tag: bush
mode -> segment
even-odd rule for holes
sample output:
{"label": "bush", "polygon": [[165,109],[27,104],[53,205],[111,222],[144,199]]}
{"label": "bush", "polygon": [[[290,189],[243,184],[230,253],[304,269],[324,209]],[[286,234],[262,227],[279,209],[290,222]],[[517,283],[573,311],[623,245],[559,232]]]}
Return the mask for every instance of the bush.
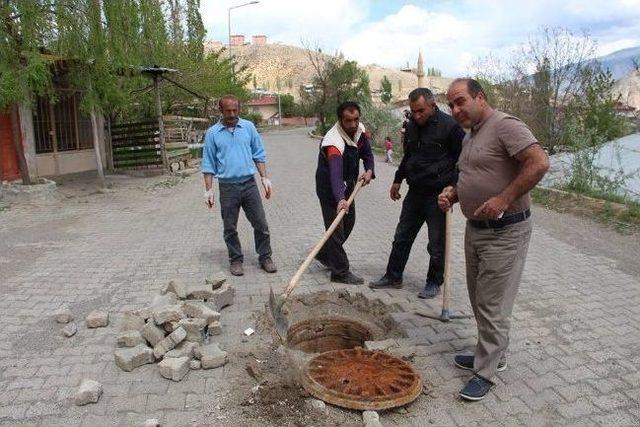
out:
{"label": "bush", "polygon": [[243,118],[250,121],[256,126],[260,125],[262,123],[263,119],[261,114],[259,113],[255,113],[251,112],[246,114],[245,114]]}

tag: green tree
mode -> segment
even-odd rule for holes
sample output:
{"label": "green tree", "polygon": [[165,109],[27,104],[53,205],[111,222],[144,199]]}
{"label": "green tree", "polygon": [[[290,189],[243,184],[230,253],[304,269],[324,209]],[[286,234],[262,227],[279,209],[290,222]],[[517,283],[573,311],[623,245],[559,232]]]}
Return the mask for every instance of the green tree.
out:
{"label": "green tree", "polygon": [[384,75],[381,81],[381,85],[380,89],[381,95],[381,100],[385,105],[389,103],[391,101],[392,97],[392,85],[386,75]]}
{"label": "green tree", "polygon": [[294,100],[293,95],[287,94],[282,94],[280,97],[280,106],[283,117],[292,117],[298,115],[299,109]]}
{"label": "green tree", "polygon": [[348,100],[358,102],[363,108],[371,103],[371,97],[368,74],[359,67],[355,61],[346,61],[342,55],[327,57],[317,50],[307,49],[308,57],[314,70],[313,84],[315,89],[309,95],[313,99],[311,103],[313,109],[318,118],[318,130],[322,135],[333,125],[333,121],[337,119],[335,113],[337,106],[341,103]]}
{"label": "green tree", "polygon": [[189,58],[195,61],[201,61],[204,53],[204,44],[206,33],[199,10],[200,8],[200,0],[187,0],[187,4],[186,8],[187,14],[186,19],[187,41],[187,51]]}

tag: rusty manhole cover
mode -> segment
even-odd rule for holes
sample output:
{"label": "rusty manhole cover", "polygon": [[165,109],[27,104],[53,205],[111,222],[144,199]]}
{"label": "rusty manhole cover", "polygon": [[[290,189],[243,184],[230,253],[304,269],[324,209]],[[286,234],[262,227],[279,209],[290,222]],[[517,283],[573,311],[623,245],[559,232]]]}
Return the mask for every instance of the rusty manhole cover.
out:
{"label": "rusty manhole cover", "polygon": [[338,350],[323,353],[310,360],[305,368],[302,381],[305,389],[314,396],[322,400],[335,405],[348,408],[362,410],[381,410],[405,405],[416,399],[422,390],[422,380],[414,368],[406,362],[383,352],[366,350],[358,347],[354,349]]}

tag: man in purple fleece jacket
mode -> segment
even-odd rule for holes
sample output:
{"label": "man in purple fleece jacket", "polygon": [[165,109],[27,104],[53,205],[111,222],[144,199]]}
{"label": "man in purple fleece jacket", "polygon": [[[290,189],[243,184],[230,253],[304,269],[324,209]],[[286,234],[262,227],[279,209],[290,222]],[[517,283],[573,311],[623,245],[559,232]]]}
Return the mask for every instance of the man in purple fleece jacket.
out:
{"label": "man in purple fleece jacket", "polygon": [[[331,270],[331,281],[348,284],[362,285],[365,281],[351,272],[349,268],[349,261],[343,245],[348,238],[355,223],[355,205],[346,203],[358,179],[363,179],[363,185],[368,184],[374,177],[374,159],[369,139],[366,135],[364,127],[360,122],[360,106],[356,103],[349,100],[339,105],[337,109],[338,122],[327,132],[320,145],[316,175],[316,192],[320,202],[325,228],[328,228],[342,209],[347,209],[347,214],[315,258]],[[362,158],[365,172],[359,176],[359,162]]]}

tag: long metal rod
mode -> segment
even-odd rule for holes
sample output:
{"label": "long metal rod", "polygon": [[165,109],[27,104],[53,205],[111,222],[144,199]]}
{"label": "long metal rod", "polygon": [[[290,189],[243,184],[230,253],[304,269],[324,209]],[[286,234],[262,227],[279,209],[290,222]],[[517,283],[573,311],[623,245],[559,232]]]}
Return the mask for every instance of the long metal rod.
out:
{"label": "long metal rod", "polygon": [[155,94],[157,115],[158,116],[159,136],[160,141],[162,162],[164,170],[168,170],[168,162],[165,141],[164,126],[162,114],[162,109],[160,93],[159,88],[159,78],[158,74],[153,76]]}

